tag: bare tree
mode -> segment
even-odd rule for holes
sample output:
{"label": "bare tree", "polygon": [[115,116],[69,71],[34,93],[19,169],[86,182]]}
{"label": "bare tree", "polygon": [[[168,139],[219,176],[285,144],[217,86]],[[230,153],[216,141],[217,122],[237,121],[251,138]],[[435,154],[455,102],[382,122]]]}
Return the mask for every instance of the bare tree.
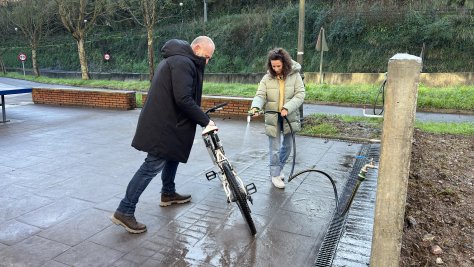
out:
{"label": "bare tree", "polygon": [[36,77],[40,76],[38,60],[37,59],[37,50],[42,38],[49,34],[50,29],[51,15],[53,14],[54,6],[54,1],[53,3],[47,0],[23,0],[21,1],[13,2],[9,3],[6,14],[9,24],[16,28],[14,29],[22,34],[28,42],[31,49],[32,57],[32,65],[34,73]]}
{"label": "bare tree", "polygon": [[[1,36],[5,36],[7,31],[7,26],[6,13],[7,15],[6,5],[7,4],[2,1],[0,1],[0,34]],[[2,55],[4,54],[6,50],[2,49],[1,51],[0,49],[0,71],[6,74],[6,69],[4,63],[2,59]],[[4,38],[0,38],[0,46],[3,46]]]}
{"label": "bare tree", "polygon": [[160,20],[164,18],[165,11],[169,8],[178,4],[168,0],[123,0],[121,4],[123,9],[127,10],[129,12],[136,23],[146,28],[147,36],[147,40],[149,72],[149,78],[150,82],[153,78],[154,72],[154,53],[153,40],[154,36],[153,31],[155,26]]}
{"label": "bare tree", "polygon": [[82,79],[87,80],[89,79],[88,66],[85,48],[84,46],[86,35],[94,26],[97,20],[104,12],[106,1],[104,0],[56,0],[58,7],[60,19],[63,25],[76,41],[78,49],[78,53],[80,62]]}

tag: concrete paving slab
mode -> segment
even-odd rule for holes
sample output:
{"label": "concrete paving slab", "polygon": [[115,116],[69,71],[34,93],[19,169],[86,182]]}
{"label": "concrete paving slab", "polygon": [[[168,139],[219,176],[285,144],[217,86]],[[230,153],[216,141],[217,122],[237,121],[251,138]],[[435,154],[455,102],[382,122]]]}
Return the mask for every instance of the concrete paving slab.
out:
{"label": "concrete paving slab", "polygon": [[[0,157],[0,182],[5,188],[1,196],[0,219],[6,232],[0,238],[0,257],[8,264],[39,266],[43,265],[132,266],[178,266],[187,265],[210,266],[307,266],[312,264],[331,218],[331,211],[335,206],[332,186],[326,178],[313,174],[301,175],[288,184],[284,191],[273,187],[268,173],[267,140],[261,123],[215,118],[227,155],[244,181],[256,183],[258,192],[253,195],[254,205],[250,206],[258,234],[252,238],[236,205],[227,203],[219,180],[207,181],[203,173],[215,169],[205,148],[198,129],[188,164],[180,164],[176,181],[178,192],[192,193],[192,203],[164,208],[159,207],[161,183],[160,177],[154,179],[142,196],[136,212],[138,220],[147,224],[148,232],[138,235],[129,234],[108,220],[123,196],[128,182],[146,155],[131,148],[130,144],[140,110],[116,111],[86,108],[58,107],[27,104],[10,107],[9,116],[12,122],[0,125],[0,143],[2,150]],[[323,169],[332,175],[339,191],[343,189],[361,145],[297,136],[296,171],[311,168]],[[38,257],[38,249],[32,246],[49,247],[48,252]],[[283,171],[288,175],[290,171],[288,167]]]}
{"label": "concrete paving slab", "polygon": [[56,257],[71,248],[69,246],[37,236],[33,236],[21,242],[0,251],[0,259],[2,259],[2,266],[41,266],[48,261]]}
{"label": "concrete paving slab", "polygon": [[21,241],[41,231],[41,229],[15,220],[11,220],[2,223],[0,227],[0,242],[7,245],[12,245]]}

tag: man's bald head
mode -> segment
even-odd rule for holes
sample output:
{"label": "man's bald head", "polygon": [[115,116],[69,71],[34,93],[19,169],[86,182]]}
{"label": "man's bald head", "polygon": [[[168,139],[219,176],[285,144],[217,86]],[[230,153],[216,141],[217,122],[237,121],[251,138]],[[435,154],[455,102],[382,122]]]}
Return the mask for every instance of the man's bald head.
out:
{"label": "man's bald head", "polygon": [[200,36],[196,38],[195,38],[191,44],[191,47],[195,55],[206,58],[206,64],[208,63],[211,58],[213,54],[215,49],[215,45],[211,38],[210,38],[206,36]]}

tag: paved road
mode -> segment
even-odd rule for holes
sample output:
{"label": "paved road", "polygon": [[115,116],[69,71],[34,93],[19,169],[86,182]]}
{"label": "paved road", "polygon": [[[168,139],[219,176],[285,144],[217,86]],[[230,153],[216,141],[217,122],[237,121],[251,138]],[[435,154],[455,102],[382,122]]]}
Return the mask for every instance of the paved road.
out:
{"label": "paved road", "polygon": [[[305,104],[304,107],[304,115],[316,113],[357,116],[363,116],[363,108],[358,108],[346,107],[325,105]],[[474,122],[474,115],[450,114],[442,113],[416,112],[416,120],[427,122],[427,121],[440,122]],[[373,110],[368,108],[366,111],[366,114],[373,114]]]}

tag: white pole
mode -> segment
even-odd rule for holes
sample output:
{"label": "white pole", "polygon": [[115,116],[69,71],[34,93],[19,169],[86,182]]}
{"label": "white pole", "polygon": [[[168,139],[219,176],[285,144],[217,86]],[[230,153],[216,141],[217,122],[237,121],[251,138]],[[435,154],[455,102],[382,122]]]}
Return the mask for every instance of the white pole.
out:
{"label": "white pole", "polygon": [[323,74],[322,70],[323,64],[323,50],[321,47],[321,51],[320,64],[320,84],[323,84]]}
{"label": "white pole", "polygon": [[24,61],[22,61],[23,73],[25,77],[25,72]]}
{"label": "white pole", "polygon": [[206,24],[207,20],[207,5],[206,0],[203,0],[204,10],[204,21]]}

